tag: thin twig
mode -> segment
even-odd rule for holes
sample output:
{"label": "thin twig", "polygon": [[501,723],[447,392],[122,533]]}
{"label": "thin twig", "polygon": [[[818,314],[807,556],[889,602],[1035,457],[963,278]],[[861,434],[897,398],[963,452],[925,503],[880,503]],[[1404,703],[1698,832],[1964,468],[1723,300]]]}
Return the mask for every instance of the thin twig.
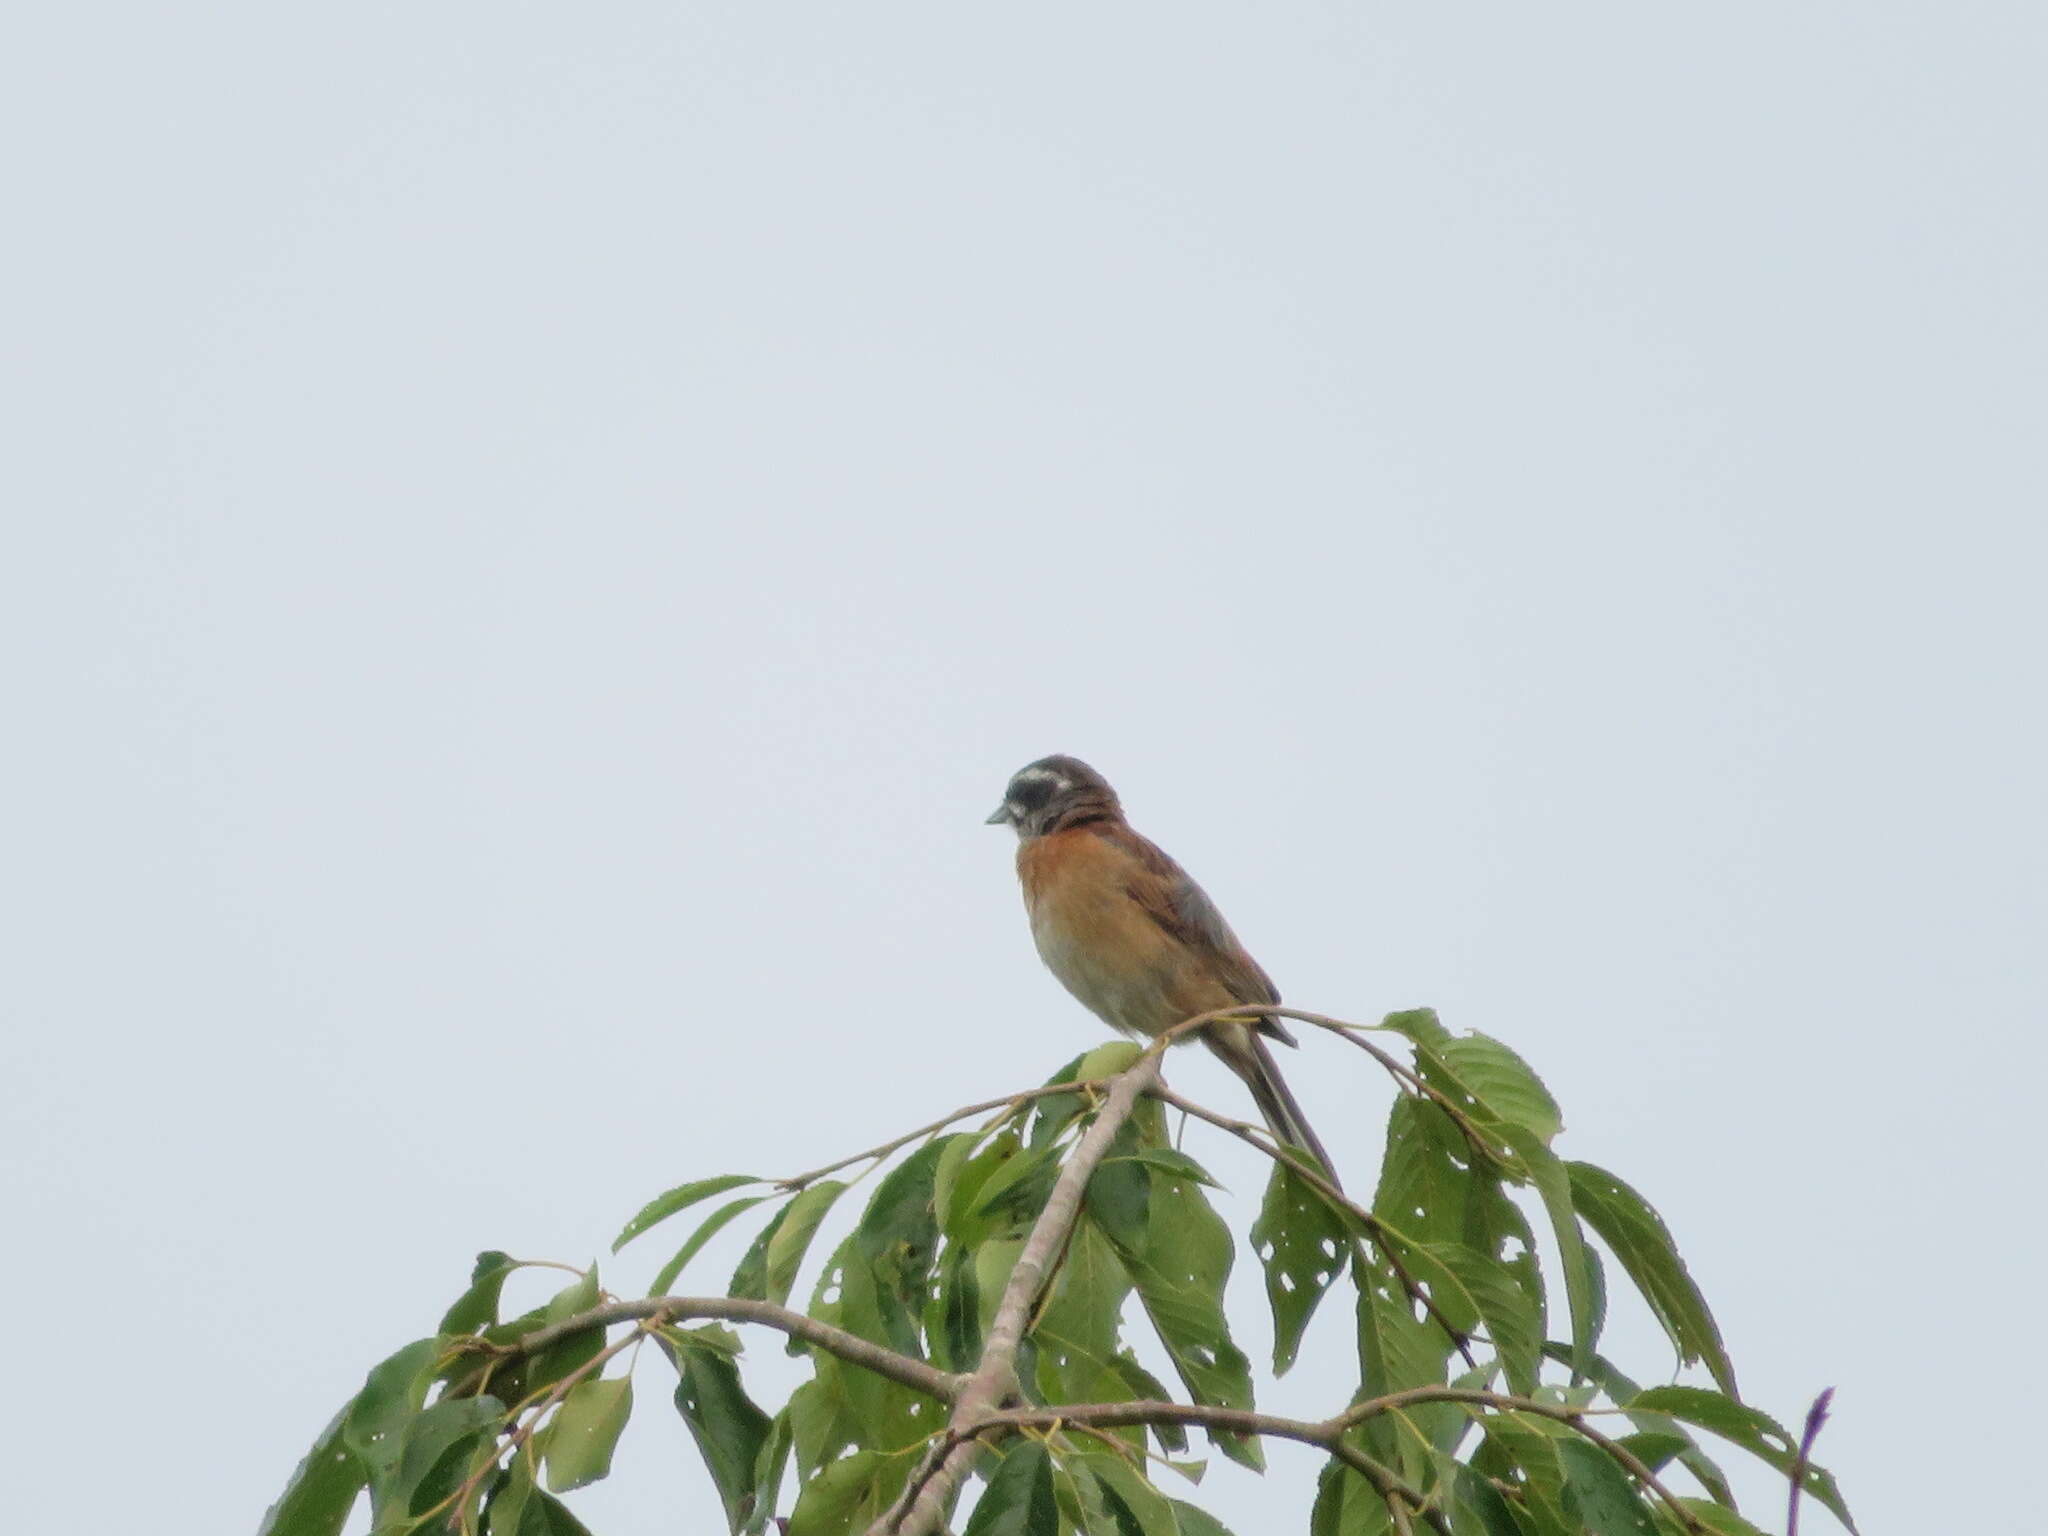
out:
{"label": "thin twig", "polygon": [[1111,1079],[1087,1079],[1069,1083],[1049,1084],[969,1105],[880,1145],[797,1175],[771,1182],[777,1190],[794,1192],[825,1176],[862,1161],[879,1160],[962,1119],[999,1109],[1016,1108],[1039,1099],[1070,1093],[1083,1094],[1101,1090]]}
{"label": "thin twig", "polygon": [[1813,1447],[1828,1417],[1834,1388],[1822,1390],[1808,1410],[1798,1451],[1790,1471],[1790,1486],[1787,1515],[1787,1536],[1798,1536],[1799,1508]]}

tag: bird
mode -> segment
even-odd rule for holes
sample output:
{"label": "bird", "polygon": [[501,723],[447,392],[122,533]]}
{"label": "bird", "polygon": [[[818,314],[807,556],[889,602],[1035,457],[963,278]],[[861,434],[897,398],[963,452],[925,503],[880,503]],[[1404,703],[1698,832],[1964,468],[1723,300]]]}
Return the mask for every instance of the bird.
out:
{"label": "bird", "polygon": [[[1245,949],[1208,895],[1170,856],[1128,824],[1116,792],[1102,775],[1076,757],[1056,753],[1029,763],[1012,776],[988,825],[1010,825],[1018,835],[1017,868],[1032,935],[1042,962],[1075,998],[1112,1028],[1147,1039],[1186,1019],[1236,1004],[1278,1004],[1279,994],[1271,979]],[[1268,1042],[1297,1043],[1282,1022],[1268,1014],[1255,1019],[1214,1021],[1201,1031],[1208,1047],[1245,1083],[1274,1137],[1310,1153],[1333,1180],[1335,1167],[1282,1077]]]}

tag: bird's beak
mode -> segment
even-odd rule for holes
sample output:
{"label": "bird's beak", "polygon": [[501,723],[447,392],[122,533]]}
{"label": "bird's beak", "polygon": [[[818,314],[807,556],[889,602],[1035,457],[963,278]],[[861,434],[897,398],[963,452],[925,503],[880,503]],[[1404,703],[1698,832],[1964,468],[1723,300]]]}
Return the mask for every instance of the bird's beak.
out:
{"label": "bird's beak", "polygon": [[986,825],[1001,825],[1010,823],[1011,815],[1007,802],[997,808],[993,813],[986,818]]}

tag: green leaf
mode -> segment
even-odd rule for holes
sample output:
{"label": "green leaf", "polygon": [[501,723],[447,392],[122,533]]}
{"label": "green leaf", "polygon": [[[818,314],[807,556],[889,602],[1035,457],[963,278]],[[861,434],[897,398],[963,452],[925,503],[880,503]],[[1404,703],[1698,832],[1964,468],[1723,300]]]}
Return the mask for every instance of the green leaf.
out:
{"label": "green leaf", "polygon": [[632,1381],[630,1375],[613,1378],[588,1377],[569,1391],[550,1427],[545,1457],[548,1488],[556,1492],[569,1491],[606,1477],[609,1472],[614,1450],[632,1410]]}
{"label": "green leaf", "polygon": [[1537,1076],[1518,1055],[1502,1043],[1481,1033],[1447,1039],[1436,1046],[1436,1053],[1458,1082],[1477,1102],[1481,1118],[1507,1122],[1529,1132],[1547,1145],[1563,1127],[1559,1108]]}
{"label": "green leaf", "polygon": [[740,1532],[754,1514],[754,1473],[769,1430],[769,1418],[744,1391],[735,1362],[724,1349],[709,1346],[688,1332],[663,1339],[679,1377],[673,1400],[695,1440],[726,1511],[730,1531]]}
{"label": "green leaf", "polygon": [[1596,1536],[1657,1536],[1655,1524],[1631,1481],[1607,1452],[1580,1438],[1560,1441],[1556,1449],[1566,1478],[1567,1504]]}
{"label": "green leaf", "polygon": [[[1640,1411],[1631,1405],[1643,1389],[1602,1355],[1594,1355],[1589,1378],[1617,1405],[1622,1405],[1626,1418],[1638,1430],[1683,1441],[1685,1448],[1677,1454],[1680,1464],[1692,1474],[1718,1503],[1732,1510],[1736,1502],[1722,1471],[1678,1421],[1667,1415]],[[1554,1340],[1544,1342],[1543,1351],[1549,1359],[1568,1364],[1573,1353],[1568,1345]]]}
{"label": "green leaf", "polygon": [[1427,1251],[1454,1275],[1477,1308],[1513,1392],[1527,1396],[1535,1391],[1540,1370],[1543,1320],[1540,1312],[1507,1264],[1488,1258],[1463,1245],[1429,1245]]}
{"label": "green leaf", "polygon": [[[1016,1152],[994,1167],[980,1184],[970,1215],[989,1217],[1037,1211],[1043,1204],[1056,1177],[1061,1148],[1056,1143]],[[1004,1144],[999,1141],[990,1150],[997,1150]]]}
{"label": "green leaf", "polygon": [[[1113,1153],[1096,1168],[1084,1190],[1084,1207],[1107,1234],[1126,1246],[1142,1247],[1148,1217],[1152,1179],[1151,1170],[1132,1156],[1117,1157]],[[1120,1129],[1119,1140],[1129,1141],[1134,1134],[1128,1124]]]}
{"label": "green leaf", "polygon": [[1035,1377],[1047,1402],[1082,1402],[1096,1400],[1085,1394],[1103,1372],[1112,1371],[1120,1346],[1119,1315],[1133,1284],[1115,1248],[1095,1221],[1081,1220],[1076,1226],[1031,1330],[1038,1345]]}
{"label": "green leaf", "polygon": [[427,1337],[407,1345],[370,1370],[364,1386],[346,1411],[341,1430],[342,1443],[362,1467],[372,1498],[372,1510],[380,1514],[389,1501],[404,1449],[404,1429],[421,1408],[439,1353],[439,1340]]}
{"label": "green leaf", "polygon": [[1736,1396],[1733,1370],[1714,1319],[1657,1212],[1635,1190],[1614,1175],[1588,1162],[1567,1163],[1574,1207],[1614,1253],[1646,1299],[1685,1364],[1703,1361],[1723,1391]]}
{"label": "green leaf", "polygon": [[1563,1271],[1572,1326],[1573,1357],[1570,1365],[1575,1379],[1586,1377],[1596,1347],[1604,1313],[1604,1292],[1594,1259],[1585,1245],[1572,1199],[1570,1178],[1563,1165],[1537,1137],[1515,1125],[1502,1132],[1523,1163],[1552,1223],[1559,1268]]}
{"label": "green leaf", "polygon": [[369,1476],[360,1458],[344,1442],[344,1427],[352,1405],[338,1411],[297,1467],[283,1492],[266,1512],[256,1536],[338,1536]]}
{"label": "green leaf", "polygon": [[[484,1527],[490,1536],[591,1536],[586,1527],[558,1499],[537,1487],[530,1448],[519,1453],[498,1483],[487,1510]],[[438,1532],[422,1531],[419,1536],[438,1536]]]}
{"label": "green leaf", "polygon": [[792,1205],[784,1203],[762,1228],[736,1268],[728,1287],[731,1297],[767,1300],[768,1275],[767,1258],[769,1248],[789,1214]]}
{"label": "green leaf", "polygon": [[612,1250],[615,1254],[627,1243],[665,1219],[709,1197],[740,1186],[762,1182],[758,1177],[744,1175],[725,1175],[686,1183],[669,1190],[648,1203],[623,1228],[612,1244]]}
{"label": "green leaf", "polygon": [[788,1536],[845,1536],[864,1531],[885,1506],[883,1475],[888,1469],[888,1458],[873,1450],[862,1450],[824,1466],[800,1491],[788,1527]]}
{"label": "green leaf", "polygon": [[667,1294],[684,1268],[720,1230],[742,1213],[772,1197],[767,1195],[738,1198],[722,1206],[703,1221],[657,1274],[649,1288],[648,1295],[655,1296]]}
{"label": "green leaf", "polygon": [[785,1468],[793,1447],[794,1437],[790,1408],[786,1406],[771,1419],[768,1435],[755,1461],[753,1508],[743,1529],[747,1536],[755,1536],[764,1530],[775,1508]]}
{"label": "green leaf", "polygon": [[[1172,1395],[1161,1381],[1147,1370],[1130,1350],[1122,1349],[1111,1363],[1112,1371],[1123,1387],[1113,1400],[1172,1401]],[[1163,1455],[1172,1456],[1184,1454],[1188,1447],[1186,1429],[1179,1424],[1161,1423],[1148,1426]],[[1206,1461],[1173,1465],[1185,1472],[1191,1467],[1198,1469],[1206,1467]],[[1192,1481],[1200,1482],[1200,1469],[1189,1473]]]}
{"label": "green leaf", "polygon": [[1065,1466],[1094,1482],[1100,1499],[1119,1536],[1179,1536],[1172,1503],[1127,1461],[1098,1442],[1091,1446],[1081,1445],[1065,1454]]}
{"label": "green leaf", "polygon": [[1311,1511],[1309,1526],[1310,1536],[1385,1536],[1394,1529],[1385,1501],[1362,1476],[1334,1460],[1329,1460],[1319,1476],[1317,1497]]}
{"label": "green leaf", "polygon": [[971,1370],[979,1360],[982,1344],[981,1305],[972,1253],[958,1244],[948,1244],[940,1261],[936,1298],[925,1308],[925,1330],[932,1363],[941,1369],[958,1372]]}
{"label": "green leaf", "polygon": [[1682,1496],[1679,1501],[1706,1530],[1717,1536],[1768,1536],[1760,1528],[1749,1522],[1733,1510],[1710,1501]]}
{"label": "green leaf", "polygon": [[[1161,1173],[1153,1181],[1143,1249],[1112,1241],[1131,1276],[1145,1310],[1187,1388],[1197,1402],[1248,1409],[1253,1406],[1251,1376],[1247,1360],[1231,1339],[1222,1303],[1235,1248],[1227,1228],[1192,1181]],[[1211,1432],[1210,1439],[1225,1454],[1258,1470],[1264,1459],[1254,1439]]]}
{"label": "green leaf", "polygon": [[1179,1536],[1233,1536],[1230,1531],[1206,1511],[1194,1505],[1179,1500],[1167,1500],[1176,1519]]}
{"label": "green leaf", "polygon": [[507,1409],[497,1398],[484,1396],[440,1401],[415,1416],[406,1426],[399,1466],[387,1493],[386,1510],[400,1514],[417,1516],[448,1497],[465,1481],[481,1453],[493,1445]]}
{"label": "green leaf", "polygon": [[847,1186],[842,1180],[824,1180],[803,1190],[792,1199],[766,1250],[765,1299],[780,1304],[787,1300],[805,1252],[825,1215]]}
{"label": "green leaf", "polygon": [[[1709,1431],[1739,1445],[1789,1477],[1797,1455],[1796,1442],[1774,1418],[1718,1392],[1686,1386],[1665,1386],[1650,1389],[1621,1406],[1631,1412],[1644,1411],[1663,1414]],[[1807,1493],[1835,1514],[1852,1533],[1856,1528],[1832,1476],[1818,1466],[1808,1465],[1803,1485]]]}
{"label": "green leaf", "polygon": [[1250,1240],[1264,1267],[1266,1288],[1274,1326],[1273,1369],[1276,1376],[1285,1373],[1295,1361],[1304,1332],[1332,1282],[1343,1272],[1348,1258],[1349,1236],[1346,1220],[1299,1175],[1277,1162],[1270,1177],[1259,1217],[1251,1229]]}
{"label": "green leaf", "polygon": [[1439,1047],[1453,1038],[1450,1033],[1440,1022],[1434,1009],[1424,1008],[1386,1014],[1379,1028],[1400,1033],[1420,1045],[1434,1048]]}
{"label": "green leaf", "polygon": [[[529,1358],[523,1382],[529,1393],[557,1382],[593,1358],[604,1347],[605,1329],[594,1324],[565,1335]],[[545,1323],[552,1325],[590,1310],[599,1304],[601,1289],[597,1267],[594,1262],[580,1278],[551,1298],[543,1313]]]}
{"label": "green leaf", "polygon": [[1454,1475],[1451,1486],[1454,1529],[1463,1536],[1523,1536],[1523,1530],[1507,1500],[1488,1478],[1468,1464],[1461,1464]]}
{"label": "green leaf", "polygon": [[1012,1439],[1001,1448],[1001,1460],[992,1473],[968,1520],[963,1536],[1058,1536],[1059,1521],[1049,1456],[1041,1443],[1025,1439]]}
{"label": "green leaf", "polygon": [[473,1333],[494,1322],[504,1280],[517,1266],[508,1254],[497,1251],[486,1251],[477,1256],[468,1289],[448,1310],[441,1321],[438,1332],[445,1336]]}

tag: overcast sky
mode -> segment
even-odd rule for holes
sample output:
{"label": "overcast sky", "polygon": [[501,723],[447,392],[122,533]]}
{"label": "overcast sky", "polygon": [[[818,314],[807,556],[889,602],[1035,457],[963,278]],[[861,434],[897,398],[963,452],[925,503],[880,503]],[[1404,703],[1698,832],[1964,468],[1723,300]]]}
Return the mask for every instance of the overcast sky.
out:
{"label": "overcast sky", "polygon": [[[1546,1075],[1570,1122],[1560,1150],[1614,1168],[1659,1203],[1720,1317],[1748,1397],[1787,1418],[1839,1387],[1823,1449],[1869,1533],[2006,1528],[2037,1438],[2009,1391],[2044,1267],[2039,1189],[2044,817],[2045,15],[2033,4],[1712,6],[433,4],[50,7],[0,57],[8,217],[0,643],[8,718],[2,1103],[15,1528],[247,1530],[369,1363],[431,1328],[482,1247],[582,1262],[654,1191],[704,1173],[789,1173],[1050,1072],[1101,1032],[1038,968],[991,807],[1012,769],[1051,750],[1086,756],[1209,889],[1293,1002],[1361,1020],[1417,1003],[1507,1040]],[[651,1361],[616,1476],[576,1504],[602,1534],[707,1529],[713,1501]],[[1315,1042],[1287,1064],[1340,1159],[1375,1159],[1389,1090],[1356,1054]],[[1218,1471],[1204,1493],[1243,1536],[1302,1527],[1313,1461],[1281,1450],[1264,1485]],[[1344,1394],[1342,1318],[1274,1394],[1282,1410],[1327,1413]],[[1611,1351],[1653,1380],[1670,1357],[1640,1312],[1617,1309]],[[1241,1269],[1232,1308],[1255,1357],[1267,1335],[1256,1274]],[[1187,1053],[1175,1081],[1226,1107],[1240,1090]],[[611,1284],[643,1287],[666,1247],[607,1263]],[[749,1355],[765,1391],[784,1363],[767,1337]],[[1225,1179],[1255,1195],[1259,1170],[1219,1152]]]}

